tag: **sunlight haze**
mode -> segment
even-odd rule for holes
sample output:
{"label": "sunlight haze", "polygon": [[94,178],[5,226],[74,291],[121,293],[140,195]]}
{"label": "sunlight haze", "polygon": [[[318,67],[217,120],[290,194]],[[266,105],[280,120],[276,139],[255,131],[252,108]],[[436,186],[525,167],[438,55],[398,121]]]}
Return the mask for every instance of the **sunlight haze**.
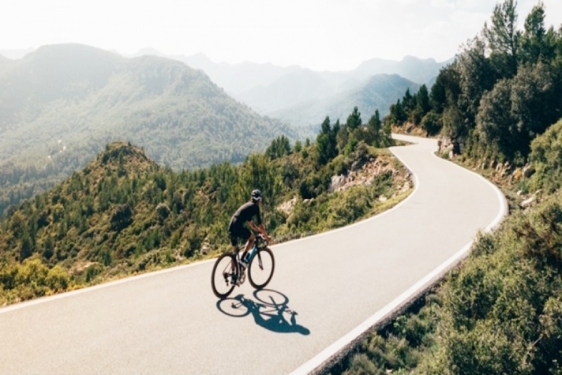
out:
{"label": "sunlight haze", "polygon": [[[489,19],[496,2],[489,0],[303,0],[268,1],[250,0],[161,1],[101,0],[94,2],[79,0],[8,0],[3,2],[0,17],[0,50],[33,49],[48,44],[79,43],[130,55],[144,48],[153,48],[167,55],[191,55],[202,53],[215,62],[239,63],[244,61],[275,64],[280,66],[297,65],[315,70],[348,70],[356,68],[361,62],[374,58],[400,60],[407,55],[444,61],[454,56],[459,50],[459,46],[478,34]],[[562,0],[544,0],[547,26],[559,27],[562,22]],[[518,4],[519,23],[523,25],[524,19],[538,0],[520,0]]]}

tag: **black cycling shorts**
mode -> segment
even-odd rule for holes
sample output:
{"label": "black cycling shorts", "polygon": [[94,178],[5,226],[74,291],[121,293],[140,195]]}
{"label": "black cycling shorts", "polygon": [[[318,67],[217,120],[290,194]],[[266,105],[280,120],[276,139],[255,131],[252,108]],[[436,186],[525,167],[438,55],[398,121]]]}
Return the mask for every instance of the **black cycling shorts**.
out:
{"label": "black cycling shorts", "polygon": [[251,233],[249,229],[247,228],[242,224],[240,224],[235,221],[231,221],[229,227],[229,232],[231,243],[234,247],[238,245],[238,239],[240,238],[244,240],[245,243],[250,237]]}

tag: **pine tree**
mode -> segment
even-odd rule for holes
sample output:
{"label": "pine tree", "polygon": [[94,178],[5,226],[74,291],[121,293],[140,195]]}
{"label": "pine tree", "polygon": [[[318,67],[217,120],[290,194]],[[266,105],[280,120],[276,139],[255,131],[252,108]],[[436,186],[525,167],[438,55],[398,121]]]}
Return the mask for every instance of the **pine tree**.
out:
{"label": "pine tree", "polygon": [[362,125],[362,121],[360,111],[359,113],[358,107],[354,107],[353,111],[348,117],[346,123],[349,133],[352,133]]}
{"label": "pine tree", "polygon": [[379,148],[382,144],[381,140],[382,134],[381,135],[382,126],[382,122],[380,118],[380,114],[378,110],[375,110],[375,113],[371,117],[367,125],[368,127],[368,132],[370,135],[369,143]]}
{"label": "pine tree", "polygon": [[428,90],[425,84],[423,84],[420,88],[416,96],[416,104],[419,109],[420,109],[422,117],[430,111],[431,109]]}
{"label": "pine tree", "polygon": [[483,34],[488,42],[488,46],[492,52],[491,57],[492,61],[502,76],[506,78],[511,78],[517,73],[518,63],[519,41],[521,34],[517,29],[517,20],[518,16],[516,10],[517,4],[515,0],[505,0],[504,2],[496,5],[493,12],[491,24],[489,27],[485,24]]}
{"label": "pine tree", "polygon": [[[321,131],[317,137],[316,141],[317,155],[317,161],[320,165],[324,165],[332,159],[337,155],[337,129],[332,129],[330,123],[329,117],[327,116],[321,125]],[[338,123],[338,129],[339,127],[339,121]]]}

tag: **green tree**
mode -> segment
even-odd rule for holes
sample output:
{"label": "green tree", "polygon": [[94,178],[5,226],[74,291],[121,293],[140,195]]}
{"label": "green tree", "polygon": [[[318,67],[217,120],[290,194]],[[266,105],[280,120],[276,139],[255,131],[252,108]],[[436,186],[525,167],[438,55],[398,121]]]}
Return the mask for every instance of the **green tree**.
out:
{"label": "green tree", "polygon": [[[434,84],[431,89],[430,98],[431,107],[439,114],[443,113],[446,107],[452,105],[456,105],[461,92],[460,85],[460,77],[455,62],[441,69]],[[391,114],[392,112],[392,105],[391,107]]]}
{"label": "green tree", "polygon": [[421,126],[426,132],[429,136],[437,134],[442,129],[441,117],[435,111],[431,111],[426,114],[423,118],[421,122]]}
{"label": "green tree", "polygon": [[536,171],[531,178],[531,186],[534,190],[545,189],[550,193],[559,188],[562,181],[562,149],[562,119],[555,124],[548,128],[541,136],[537,137],[532,141],[531,148],[530,159]]}
{"label": "green tree", "polygon": [[511,109],[515,118],[517,128],[522,135],[522,144],[519,150],[526,158],[532,139],[541,134],[552,124],[562,117],[562,71],[556,71],[550,65],[539,63],[532,67],[524,67],[513,80],[511,97],[512,103]]}
{"label": "green tree", "polygon": [[381,120],[379,111],[375,109],[375,113],[371,117],[368,122],[367,127],[367,132],[369,135],[367,142],[376,147],[383,147],[386,143],[386,135],[383,131],[383,125]]}
{"label": "green tree", "polygon": [[516,122],[512,115],[511,108],[511,81],[507,79],[503,79],[495,85],[493,90],[487,93],[483,96],[479,113],[477,119],[477,128],[485,147],[486,152],[494,157],[498,157],[504,160],[514,157],[513,152],[519,142],[518,137],[517,130],[515,126]]}
{"label": "green tree", "polygon": [[349,133],[352,133],[362,125],[362,121],[360,111],[359,113],[358,107],[354,107],[353,111],[352,112],[348,117],[346,123]]}
{"label": "green tree", "polygon": [[560,117],[562,106],[562,86],[558,74],[549,67],[543,64],[538,64],[534,67],[523,67],[514,79],[500,81],[493,90],[483,96],[477,120],[479,133],[492,152],[502,158],[520,164],[524,162],[529,152],[532,139],[543,132]]}
{"label": "green tree", "polygon": [[490,57],[496,68],[502,77],[509,78],[513,77],[517,73],[518,63],[518,54],[520,33],[517,29],[517,20],[518,16],[516,10],[517,4],[515,0],[507,0],[496,5],[494,9],[490,27],[486,23],[483,32],[484,36],[492,53]]}
{"label": "green tree", "polygon": [[545,15],[544,4],[540,3],[534,7],[526,18],[524,28],[524,32],[521,37],[520,59],[525,64],[535,64],[541,59],[549,62],[554,56],[554,50],[549,50],[546,38],[546,34],[547,32],[544,23]]}
{"label": "green tree", "polygon": [[445,109],[441,117],[443,128],[444,135],[445,135],[456,141],[460,143],[465,140],[469,137],[469,133],[468,128],[465,123],[465,118],[463,113],[461,109],[456,105],[448,105]]}
{"label": "green tree", "polygon": [[382,129],[382,122],[380,116],[379,110],[375,110],[375,112],[371,117],[368,122],[368,126],[370,130],[372,130],[374,134],[378,134]]}
{"label": "green tree", "polygon": [[431,106],[429,97],[429,93],[426,85],[424,83],[420,88],[416,96],[416,105],[421,111],[422,116],[424,116],[431,110]]}
{"label": "green tree", "polygon": [[265,153],[266,156],[273,160],[292,153],[290,142],[286,136],[282,135],[273,140],[266,150]]}
{"label": "green tree", "polygon": [[321,130],[317,137],[316,141],[317,155],[317,162],[321,165],[325,164],[335,157],[338,153],[337,148],[337,135],[335,131],[331,128],[330,121],[329,117],[326,117],[321,126]]}
{"label": "green tree", "polygon": [[33,251],[33,243],[31,238],[29,234],[27,232],[23,234],[21,241],[20,247],[19,258],[20,262],[21,262],[28,258],[32,255]]}
{"label": "green tree", "polygon": [[251,154],[241,167],[241,174],[240,176],[241,188],[244,192],[243,197],[249,197],[252,190],[257,188],[261,190],[265,197],[264,201],[268,204],[272,204],[275,196],[277,197],[282,188],[279,174],[273,164],[266,158],[262,155],[258,154]]}
{"label": "green tree", "polygon": [[48,260],[54,255],[54,243],[53,239],[51,235],[47,235],[43,245],[43,257]]}
{"label": "green tree", "polygon": [[402,107],[407,116],[416,106],[416,98],[410,93],[410,89],[408,87],[402,99]]}
{"label": "green tree", "polygon": [[496,71],[487,56],[486,46],[485,41],[477,37],[468,43],[457,59],[456,68],[458,72],[458,82],[460,92],[456,103],[463,112],[465,119],[466,129],[463,133],[468,134],[475,126],[476,118],[479,108],[481,99],[484,93],[491,90],[499,78]]}
{"label": "green tree", "polygon": [[390,121],[399,126],[403,124],[406,120],[407,119],[407,115],[402,104],[401,100],[399,99],[396,103],[391,105],[390,108],[390,115],[389,117]]}

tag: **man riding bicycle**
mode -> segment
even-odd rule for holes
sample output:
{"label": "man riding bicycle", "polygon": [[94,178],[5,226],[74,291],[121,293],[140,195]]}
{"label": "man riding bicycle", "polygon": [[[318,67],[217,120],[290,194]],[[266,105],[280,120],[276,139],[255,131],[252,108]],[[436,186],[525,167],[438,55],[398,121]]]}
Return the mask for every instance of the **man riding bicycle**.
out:
{"label": "man riding bicycle", "polygon": [[252,230],[261,233],[271,244],[271,239],[265,230],[260,211],[260,205],[262,198],[261,191],[256,189],[251,192],[251,200],[239,207],[232,217],[228,228],[233,251],[237,252],[238,239],[240,238],[247,242],[241,258],[243,262],[247,263],[246,258],[247,253],[252,247],[255,241],[255,234],[244,225],[246,222]]}

